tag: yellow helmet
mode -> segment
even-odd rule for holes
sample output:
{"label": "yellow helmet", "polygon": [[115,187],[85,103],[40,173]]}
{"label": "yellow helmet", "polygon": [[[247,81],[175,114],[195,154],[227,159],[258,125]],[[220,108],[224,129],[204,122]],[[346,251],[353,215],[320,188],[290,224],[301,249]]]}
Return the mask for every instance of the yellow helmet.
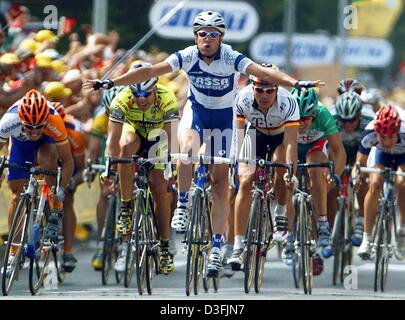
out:
{"label": "yellow helmet", "polygon": [[0,63],[8,65],[14,65],[19,63],[20,61],[17,55],[13,53],[6,53],[0,57]]}
{"label": "yellow helmet", "polygon": [[63,98],[70,97],[72,94],[72,90],[69,88],[65,87],[65,85],[61,82],[50,82],[46,87],[44,91],[45,96],[50,100],[55,101],[59,100]]}
{"label": "yellow helmet", "polygon": [[65,63],[61,60],[55,60],[51,62],[51,65],[54,71],[59,74],[67,71],[68,69]]}
{"label": "yellow helmet", "polygon": [[39,48],[40,47],[40,43],[32,39],[26,39],[22,41],[19,46],[18,49],[26,49],[30,51],[33,55]]}
{"label": "yellow helmet", "polygon": [[57,42],[59,39],[51,30],[45,29],[44,30],[40,30],[36,35],[35,40],[42,43],[42,42],[47,41]]}
{"label": "yellow helmet", "polygon": [[49,56],[42,54],[44,53],[40,53],[35,56],[36,66],[46,68],[51,68],[52,66],[52,61],[49,57]]}

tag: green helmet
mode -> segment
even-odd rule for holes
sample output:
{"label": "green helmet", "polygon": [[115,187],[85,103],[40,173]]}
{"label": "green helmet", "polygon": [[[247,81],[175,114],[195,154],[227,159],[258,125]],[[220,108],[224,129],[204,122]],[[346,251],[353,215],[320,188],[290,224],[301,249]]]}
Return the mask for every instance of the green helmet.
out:
{"label": "green helmet", "polygon": [[298,103],[301,117],[305,117],[310,116],[314,114],[318,108],[318,95],[317,91],[313,88],[309,88],[304,91],[300,91],[295,88],[293,88],[291,92],[291,93]]}
{"label": "green helmet", "polygon": [[101,106],[108,108],[109,108],[113,100],[125,87],[123,86],[116,86],[108,90],[104,90],[102,91]]}
{"label": "green helmet", "polygon": [[362,104],[360,96],[357,93],[353,92],[344,92],[338,99],[335,108],[336,108],[336,112],[337,116],[341,119],[352,119],[357,117],[361,115]]}

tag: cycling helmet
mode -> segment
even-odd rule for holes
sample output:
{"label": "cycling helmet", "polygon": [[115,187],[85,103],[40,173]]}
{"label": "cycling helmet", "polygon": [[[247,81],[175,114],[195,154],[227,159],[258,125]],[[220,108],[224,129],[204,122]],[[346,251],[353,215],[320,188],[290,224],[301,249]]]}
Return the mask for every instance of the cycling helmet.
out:
{"label": "cycling helmet", "polygon": [[360,95],[362,92],[364,88],[360,82],[358,80],[354,79],[344,79],[339,82],[339,84],[337,90],[340,95],[344,93],[344,92],[353,91]]}
{"label": "cycling helmet", "polygon": [[63,104],[62,104],[59,102],[53,102],[52,104],[54,108],[62,118],[62,120],[65,116],[66,115],[65,112]]}
{"label": "cycling helmet", "polygon": [[[258,78],[253,75],[251,75],[250,74],[249,79],[254,85],[264,85],[262,86],[270,85],[274,85],[274,84],[268,81],[266,81],[262,79]],[[279,69],[276,65],[263,63],[261,66],[266,67],[272,68],[273,70],[278,71],[279,71]]]}
{"label": "cycling helmet", "polygon": [[193,28],[193,32],[195,33],[199,31],[201,29],[205,27],[212,27],[216,29],[221,33],[224,34],[225,32],[225,22],[223,18],[218,12],[210,11],[203,11],[205,12],[200,12],[196,17],[194,21]]}
{"label": "cycling helmet", "polygon": [[389,105],[382,108],[378,111],[376,115],[376,119],[374,123],[374,131],[379,134],[388,135],[392,134],[399,133],[401,125],[401,121],[399,113],[393,105]]}
{"label": "cycling helmet", "polygon": [[357,117],[361,115],[362,104],[360,96],[357,93],[353,92],[345,92],[337,99],[336,106],[336,112],[337,114],[340,119],[352,119]]}
{"label": "cycling helmet", "polygon": [[[153,77],[143,82],[131,85],[130,86],[131,89],[133,93],[140,92],[149,91],[155,87],[158,81],[158,77]],[[130,71],[134,70],[141,67],[150,68],[153,66],[149,63],[138,63],[140,64],[135,64],[131,66]]]}
{"label": "cycling helmet", "polygon": [[124,88],[124,86],[115,86],[108,90],[104,90],[102,91],[101,106],[109,108],[113,100]]}
{"label": "cycling helmet", "polygon": [[383,98],[380,90],[372,88],[368,89],[366,89],[362,94],[362,96],[365,102],[372,105],[376,105],[380,104],[383,100]]}
{"label": "cycling helmet", "polygon": [[309,88],[304,91],[298,90],[295,88],[291,89],[291,93],[298,103],[301,117],[307,117],[313,115],[316,111],[318,107],[318,100],[319,102],[317,90],[313,88]]}
{"label": "cycling helmet", "polygon": [[28,91],[25,96],[21,100],[18,109],[18,114],[23,123],[34,126],[41,125],[45,124],[49,116],[50,112],[48,104],[46,98],[41,93],[34,89]]}

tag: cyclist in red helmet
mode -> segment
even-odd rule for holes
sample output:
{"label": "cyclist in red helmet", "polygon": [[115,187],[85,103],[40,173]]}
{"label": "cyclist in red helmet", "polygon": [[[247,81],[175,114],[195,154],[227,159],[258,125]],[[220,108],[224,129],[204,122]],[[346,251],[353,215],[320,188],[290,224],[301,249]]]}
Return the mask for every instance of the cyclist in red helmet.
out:
{"label": "cyclist in red helmet", "polygon": [[[403,123],[405,119],[405,112],[400,107],[393,105],[389,105],[382,108],[377,112],[376,117],[367,127],[356,157],[356,161],[362,166],[372,167],[378,169],[383,169],[386,167],[405,172],[405,127]],[[380,193],[382,189],[384,180],[383,176],[378,174],[369,174],[369,189],[364,201],[364,230],[363,239],[358,252],[359,256],[365,260],[369,259],[372,251],[372,232],[377,214],[378,204]],[[398,201],[401,217],[397,247],[397,255],[405,258],[405,181],[404,177],[397,177],[396,182],[398,186]]]}

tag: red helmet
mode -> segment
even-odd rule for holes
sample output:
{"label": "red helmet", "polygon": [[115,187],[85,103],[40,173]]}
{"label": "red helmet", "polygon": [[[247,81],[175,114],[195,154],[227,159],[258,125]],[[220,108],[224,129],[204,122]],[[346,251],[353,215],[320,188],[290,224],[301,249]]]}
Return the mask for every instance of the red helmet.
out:
{"label": "red helmet", "polygon": [[54,102],[52,103],[54,108],[62,118],[62,119],[64,118],[66,114],[65,115],[64,105],[59,102]]}
{"label": "red helmet", "polygon": [[385,135],[389,135],[399,133],[401,124],[400,115],[393,105],[389,105],[382,108],[377,112],[376,119],[374,125],[374,129],[376,133]]}
{"label": "red helmet", "polygon": [[23,123],[34,126],[41,125],[45,124],[49,116],[50,112],[48,104],[46,99],[41,93],[34,89],[33,89],[26,93],[26,94],[22,99],[18,108],[18,114]]}

